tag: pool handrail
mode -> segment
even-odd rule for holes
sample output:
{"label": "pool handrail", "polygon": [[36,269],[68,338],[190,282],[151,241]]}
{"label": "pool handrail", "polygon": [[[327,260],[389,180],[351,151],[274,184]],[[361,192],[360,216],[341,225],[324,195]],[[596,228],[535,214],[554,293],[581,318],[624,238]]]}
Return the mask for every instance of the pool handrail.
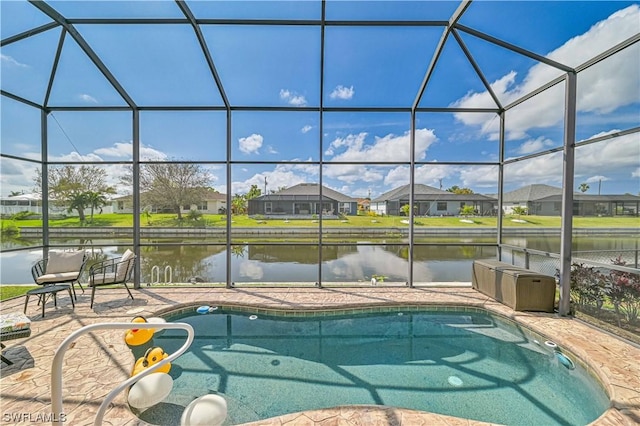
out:
{"label": "pool handrail", "polygon": [[64,422],[62,391],[62,364],[65,352],[74,341],[80,336],[96,330],[105,330],[130,329],[134,327],[138,329],[181,329],[187,331],[187,340],[178,350],[160,362],[146,369],[124,381],[107,395],[99,408],[94,421],[94,426],[100,426],[109,403],[125,388],[157,370],[183,354],[190,346],[193,341],[195,333],[193,328],[190,324],[184,323],[138,323],[134,325],[130,322],[114,322],[110,323],[98,323],[85,326],[70,334],[60,345],[56,351],[52,362],[51,377],[52,425],[62,426]]}

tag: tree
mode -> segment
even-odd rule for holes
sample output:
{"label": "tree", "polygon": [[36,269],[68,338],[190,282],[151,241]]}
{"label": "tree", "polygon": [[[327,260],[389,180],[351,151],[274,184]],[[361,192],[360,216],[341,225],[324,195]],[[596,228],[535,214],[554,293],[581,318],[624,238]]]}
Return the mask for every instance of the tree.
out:
{"label": "tree", "polygon": [[[141,165],[139,180],[141,195],[144,205],[148,204],[173,210],[177,215],[178,220],[182,219],[181,206],[188,206],[202,202],[206,195],[211,189],[209,185],[211,181],[211,175],[199,164],[176,163],[151,163]],[[126,175],[125,182],[131,179],[130,175]]]}
{"label": "tree", "polygon": [[[93,202],[100,198],[106,203],[106,198],[105,194],[111,194],[115,193],[115,188],[106,183],[107,175],[106,171],[98,166],[88,165],[75,166],[69,165],[64,166],[51,166],[48,170],[48,195],[53,204],[58,206],[67,207],[69,212],[77,210],[80,222],[85,222],[85,217],[84,210],[90,207]],[[35,179],[36,191],[42,193],[42,174],[38,168]]]}
{"label": "tree", "polygon": [[[85,196],[87,205],[90,209],[90,220],[93,221],[94,211],[96,209],[100,209],[107,204],[108,201],[105,195],[101,193],[93,191],[86,191]],[[113,191],[109,193],[114,193]]]}
{"label": "tree", "polygon": [[448,192],[451,192],[457,194],[471,194],[475,193],[469,188],[461,188],[456,185],[453,186],[445,190]]}
{"label": "tree", "polygon": [[583,193],[584,193],[589,190],[590,186],[586,183],[581,183],[579,186],[579,190]]}
{"label": "tree", "polygon": [[246,200],[248,200],[261,196],[261,190],[256,186],[258,185],[251,185],[251,187],[249,191],[245,196]]}
{"label": "tree", "polygon": [[246,195],[236,194],[235,194],[232,199],[231,204],[232,210],[232,214],[245,214],[247,209],[247,202]]}

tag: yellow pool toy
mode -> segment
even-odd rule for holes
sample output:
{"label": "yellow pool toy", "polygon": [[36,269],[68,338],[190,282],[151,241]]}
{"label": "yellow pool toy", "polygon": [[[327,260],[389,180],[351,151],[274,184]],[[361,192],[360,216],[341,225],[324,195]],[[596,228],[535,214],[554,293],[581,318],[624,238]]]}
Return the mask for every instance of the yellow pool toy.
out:
{"label": "yellow pool toy", "polygon": [[[125,334],[125,341],[128,345],[133,346],[139,346],[144,344],[148,342],[152,338],[154,333],[154,329],[129,329]],[[147,323],[146,317],[138,316],[132,319],[132,323]]]}
{"label": "yellow pool toy", "polygon": [[[158,363],[168,357],[168,353],[167,355],[161,347],[151,347],[146,351],[145,355],[137,360],[135,364],[131,376],[135,375],[148,368]],[[168,373],[170,370],[172,364],[168,363],[154,372],[161,373]]]}

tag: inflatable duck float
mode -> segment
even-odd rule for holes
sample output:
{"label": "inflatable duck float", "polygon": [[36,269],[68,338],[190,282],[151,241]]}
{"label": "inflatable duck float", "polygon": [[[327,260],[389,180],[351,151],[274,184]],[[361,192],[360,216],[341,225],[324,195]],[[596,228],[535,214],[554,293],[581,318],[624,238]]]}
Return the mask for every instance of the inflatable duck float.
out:
{"label": "inflatable duck float", "polygon": [[[135,375],[167,358],[168,356],[161,347],[150,347],[146,352],[143,357],[139,358],[136,362],[133,368],[131,376]],[[157,370],[154,372],[166,373],[170,372],[171,364],[168,363]]]}
{"label": "inflatable duck float", "polygon": [[[154,334],[154,329],[146,328],[142,328],[140,329],[132,329],[128,330],[125,334],[125,341],[128,345],[133,346],[139,346],[144,344],[150,341]],[[132,323],[147,323],[146,317],[138,316],[132,319]]]}
{"label": "inflatable duck float", "polygon": [[[171,392],[173,385],[173,379],[168,373],[171,367],[170,363],[168,363],[150,374],[138,380],[129,390],[127,398],[130,405],[136,409],[143,410],[164,400]],[[168,356],[161,347],[151,347],[146,351],[145,355],[137,360],[134,366],[131,376],[138,374],[167,358]]]}

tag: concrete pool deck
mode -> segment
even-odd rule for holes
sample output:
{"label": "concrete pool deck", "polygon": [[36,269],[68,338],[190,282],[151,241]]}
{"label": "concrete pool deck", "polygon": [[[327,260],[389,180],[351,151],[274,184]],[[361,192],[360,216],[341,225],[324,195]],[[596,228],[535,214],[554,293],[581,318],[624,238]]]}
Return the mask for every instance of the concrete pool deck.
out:
{"label": "concrete pool deck", "polygon": [[[124,289],[98,289],[93,309],[89,308],[90,292],[79,292],[75,309],[71,308],[70,298],[60,295],[57,309],[50,301],[46,307],[46,315],[43,319],[35,302],[28,305],[27,314],[31,319],[32,334],[28,338],[8,341],[2,354],[15,363],[11,365],[2,364],[0,384],[1,424],[27,424],[50,423],[51,409],[51,365],[55,350],[68,335],[86,325],[102,322],[129,322],[136,315],[151,317],[168,308],[188,304],[230,305],[234,304],[266,309],[318,309],[411,304],[475,306],[510,317],[536,332],[548,337],[586,362],[608,392],[612,405],[593,425],[640,425],[640,349],[575,319],[558,317],[552,314],[515,312],[468,287],[334,287],[321,289],[306,287],[275,288],[261,287],[214,288],[194,287],[161,288],[145,287],[132,291],[136,300],[129,299]],[[65,425],[93,425],[95,414],[106,395],[118,384],[128,378],[134,361],[131,352],[124,342],[122,330],[96,332],[78,339],[66,353],[63,370],[63,388]],[[249,424],[270,426],[295,425],[477,425],[486,423],[431,413],[377,406],[344,406],[334,408],[291,414]],[[114,425],[147,425],[132,414],[122,393],[107,410],[103,424]],[[2,313],[23,312],[24,296],[2,302]]]}

